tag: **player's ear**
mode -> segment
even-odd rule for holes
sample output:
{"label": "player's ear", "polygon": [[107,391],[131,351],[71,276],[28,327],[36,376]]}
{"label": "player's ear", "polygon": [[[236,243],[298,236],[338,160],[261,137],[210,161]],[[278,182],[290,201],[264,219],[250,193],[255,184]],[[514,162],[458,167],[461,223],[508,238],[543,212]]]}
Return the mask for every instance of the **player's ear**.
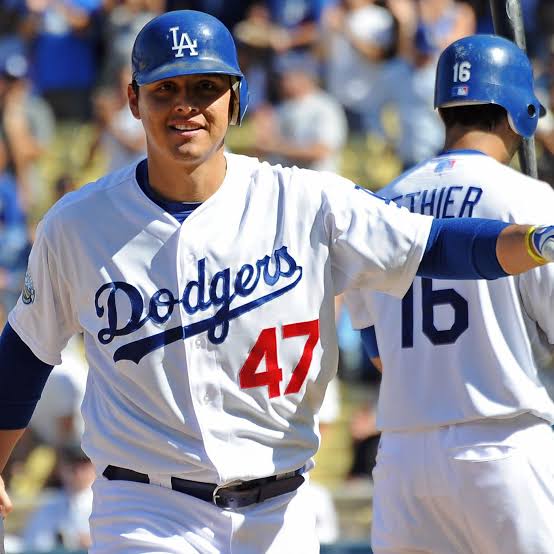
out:
{"label": "player's ear", "polygon": [[134,84],[128,84],[127,93],[129,106],[131,111],[133,115],[136,119],[140,119],[140,114],[138,106],[139,87],[134,85]]}

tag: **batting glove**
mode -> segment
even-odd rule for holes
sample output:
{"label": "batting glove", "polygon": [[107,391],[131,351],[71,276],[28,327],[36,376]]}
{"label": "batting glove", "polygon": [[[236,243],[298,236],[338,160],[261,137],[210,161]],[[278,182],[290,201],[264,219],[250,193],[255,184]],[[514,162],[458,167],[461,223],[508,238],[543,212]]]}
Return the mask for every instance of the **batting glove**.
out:
{"label": "batting glove", "polygon": [[532,258],[539,263],[543,264],[554,261],[554,226],[539,226],[535,227],[531,227],[527,233],[527,243],[528,251]]}

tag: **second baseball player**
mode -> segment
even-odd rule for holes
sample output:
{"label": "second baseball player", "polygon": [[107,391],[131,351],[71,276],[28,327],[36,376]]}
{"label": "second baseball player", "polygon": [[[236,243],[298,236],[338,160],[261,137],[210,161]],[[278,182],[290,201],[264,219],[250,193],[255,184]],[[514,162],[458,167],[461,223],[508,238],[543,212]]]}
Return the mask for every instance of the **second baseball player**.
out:
{"label": "second baseball player", "polygon": [[[50,370],[71,334],[83,332],[90,369],[83,409],[86,428],[82,445],[97,469],[91,520],[92,554],[196,553],[209,554],[315,554],[319,549],[307,481],[319,443],[317,412],[338,363],[333,297],[353,285],[403,297],[416,275],[495,278],[528,270],[554,259],[554,227],[540,229],[488,220],[464,220],[457,226],[400,208],[335,175],[269,165],[252,158],[224,153],[224,141],[229,124],[240,124],[247,107],[247,84],[239,67],[231,34],[217,19],[199,12],[185,10],[165,13],[144,26],[133,48],[133,80],[128,91],[131,112],[142,121],[147,137],[148,158],[90,184],[58,201],[41,222],[30,258],[24,290],[0,339],[0,469],[26,426]],[[8,514],[12,505],[0,480],[0,511]]]}

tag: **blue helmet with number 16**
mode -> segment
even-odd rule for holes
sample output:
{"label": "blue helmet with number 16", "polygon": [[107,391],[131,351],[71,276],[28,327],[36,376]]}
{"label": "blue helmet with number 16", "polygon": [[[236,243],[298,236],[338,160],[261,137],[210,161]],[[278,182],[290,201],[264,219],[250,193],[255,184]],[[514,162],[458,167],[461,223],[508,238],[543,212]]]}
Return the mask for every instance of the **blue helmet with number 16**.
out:
{"label": "blue helmet with number 16", "polygon": [[165,13],[151,20],[144,26],[136,37],[132,52],[132,77],[138,86],[177,76],[199,74],[223,74],[232,77],[233,108],[231,118],[231,124],[240,124],[246,111],[248,103],[248,89],[246,80],[239,66],[236,48],[232,35],[222,22],[209,14],[192,10],[178,10]]}
{"label": "blue helmet with number 16", "polygon": [[443,108],[476,104],[496,104],[506,109],[511,128],[522,137],[530,138],[536,130],[539,117],[545,114],[545,110],[535,95],[532,66],[525,53],[514,43],[500,36],[483,34],[470,36],[457,40],[445,49],[438,60],[435,87],[435,108]]}

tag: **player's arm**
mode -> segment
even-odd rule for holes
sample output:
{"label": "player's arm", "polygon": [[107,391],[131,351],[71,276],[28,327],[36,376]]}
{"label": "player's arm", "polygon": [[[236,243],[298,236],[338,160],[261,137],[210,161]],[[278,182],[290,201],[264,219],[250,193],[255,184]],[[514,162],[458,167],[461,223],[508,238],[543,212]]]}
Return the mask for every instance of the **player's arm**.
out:
{"label": "player's arm", "polygon": [[[436,278],[463,279],[492,279],[525,272],[554,260],[554,226],[535,227],[528,225],[516,225],[493,220],[463,218],[434,220],[423,257],[417,273],[421,276]],[[361,337],[365,352],[375,366],[382,372],[382,364],[380,360],[374,325],[361,330]]]}
{"label": "player's arm", "polygon": [[433,222],[423,257],[417,272],[418,276],[443,279],[493,279],[521,273],[554,260],[554,226],[535,227],[528,225],[516,225],[494,220],[466,218],[437,220]]}
{"label": "player's arm", "polygon": [[[45,363],[38,359],[12,328],[7,323],[0,338],[0,474],[3,470],[14,448],[26,429],[53,366]],[[4,483],[0,476],[0,515],[6,515],[12,510],[12,504],[5,490]]]}
{"label": "player's arm", "polygon": [[373,365],[382,373],[382,364],[378,348],[375,330],[375,326],[371,326],[360,330],[361,338],[365,353],[369,358]]}
{"label": "player's arm", "polygon": [[548,226],[536,227],[528,225],[511,225],[502,231],[498,239],[496,253],[500,264],[507,273],[512,275],[524,272],[547,263],[554,261],[554,226]]}

